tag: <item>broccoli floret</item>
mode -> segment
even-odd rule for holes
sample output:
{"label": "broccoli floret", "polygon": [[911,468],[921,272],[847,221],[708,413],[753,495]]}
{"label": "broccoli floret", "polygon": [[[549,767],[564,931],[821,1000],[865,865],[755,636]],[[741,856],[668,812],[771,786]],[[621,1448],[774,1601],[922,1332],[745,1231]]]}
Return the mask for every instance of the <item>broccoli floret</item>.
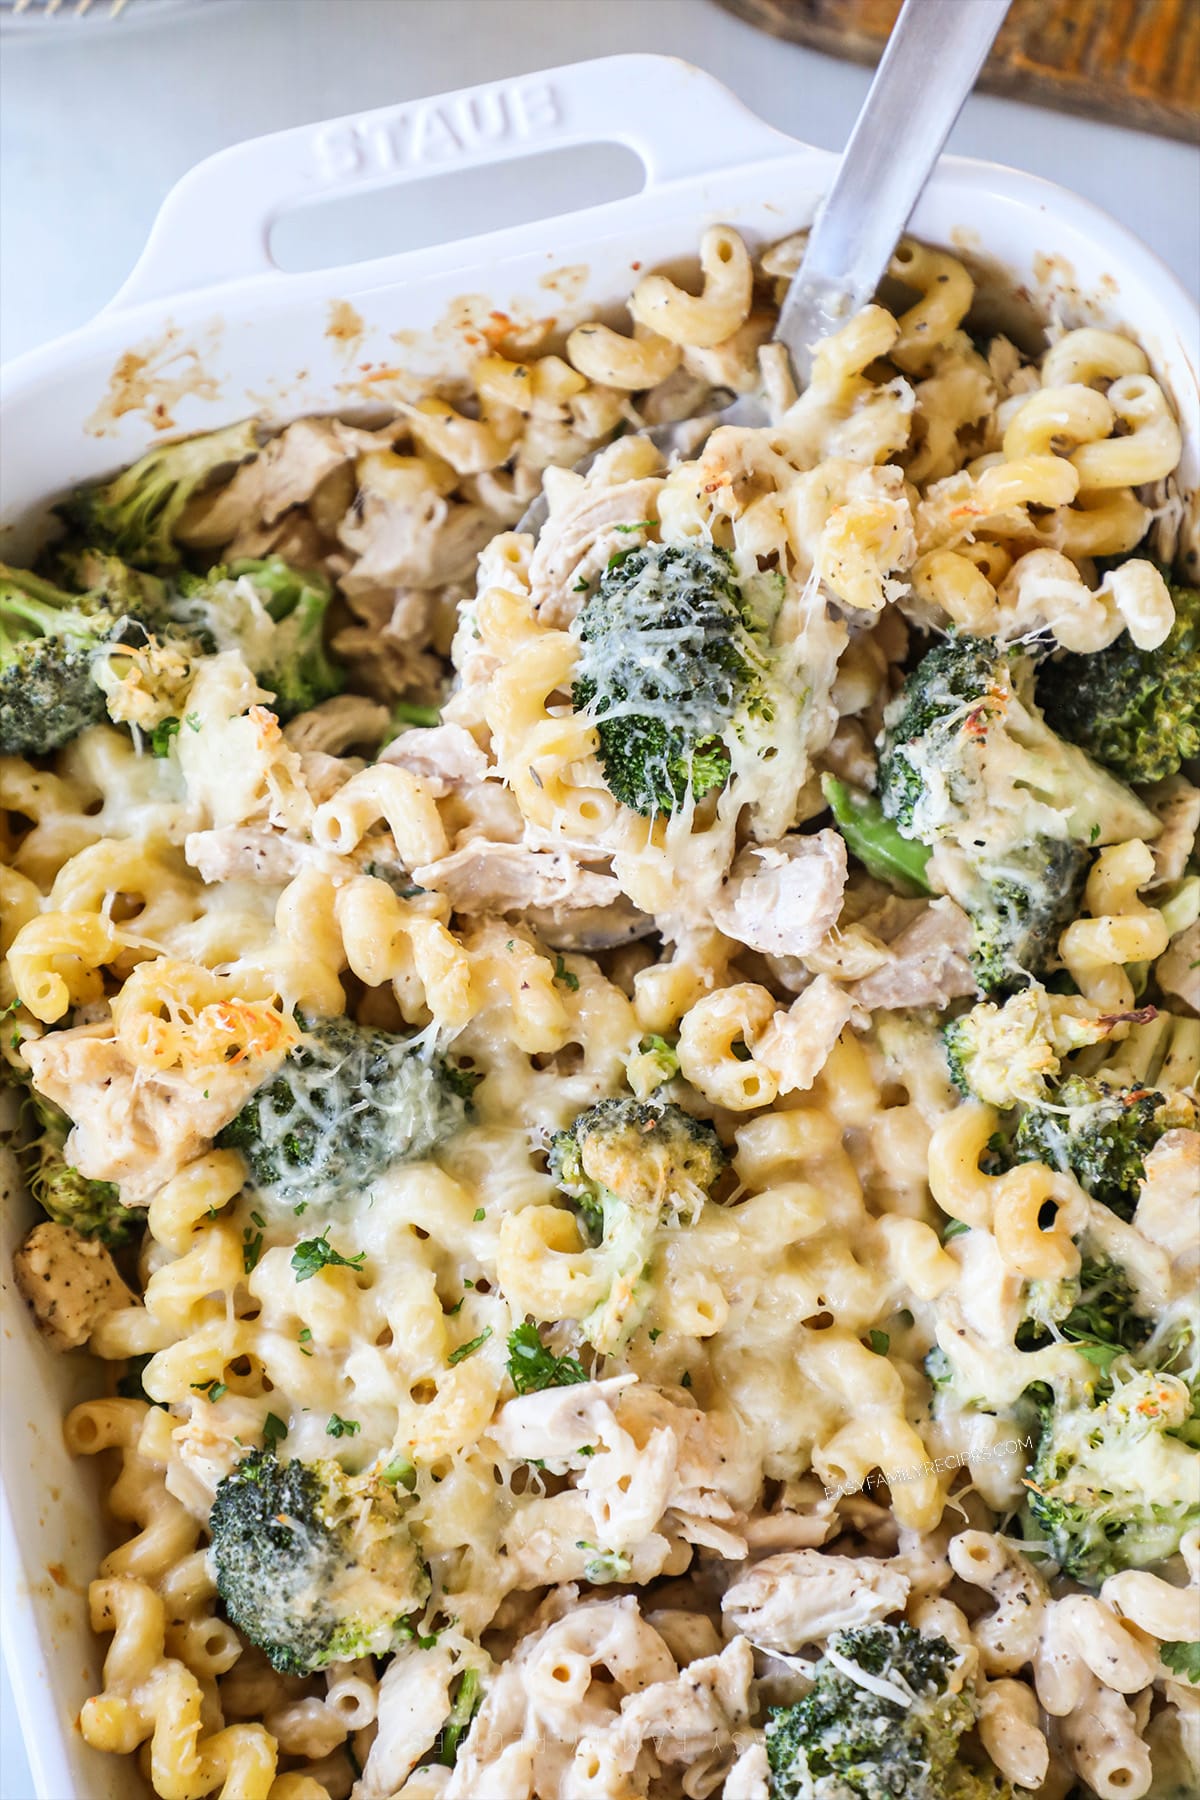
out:
{"label": "broccoli floret", "polygon": [[944,641],[926,654],[886,713],[879,768],[881,810],[905,836],[941,850],[941,882],[973,919],[976,976],[984,992],[1008,992],[1053,966],[1059,932],[1077,911],[1091,845],[1156,834],[1158,821],[1135,795],[1049,729],[1033,699],[1034,654],[964,635]]}
{"label": "broccoli floret", "polygon": [[72,595],[28,572],[0,565],[0,754],[29,755],[50,753],[105,716],[105,695],[92,674],[97,655],[123,636],[129,620],[93,594]]}
{"label": "broccoli floret", "polygon": [[190,498],[220,472],[257,455],[258,439],[253,420],[242,424],[158,447],[106,483],[81,487],[57,509],[85,543],[111,553],[138,567],[166,570],[178,568],[182,556],[172,534]]}
{"label": "broccoli floret", "polygon": [[1183,1376],[1146,1364],[1156,1348],[1153,1338],[1137,1361],[1119,1354],[1085,1393],[1047,1400],[1041,1407],[1041,1433],[1025,1482],[1028,1493],[1025,1535],[1043,1548],[1063,1572],[1084,1583],[1097,1584],[1119,1569],[1152,1565],[1175,1554],[1184,1533],[1200,1523],[1200,1452],[1195,1443],[1196,1396]]}
{"label": "broccoli floret", "polygon": [[608,787],[619,801],[645,815],[671,811],[726,785],[739,733],[752,713],[766,719],[771,709],[764,682],[768,661],[762,630],[752,617],[727,553],[715,548],[648,545],[613,558],[594,597],[582,608],[574,628],[582,646],[571,698],[577,710],[589,709],[597,727],[600,759]]}
{"label": "broccoli floret", "polygon": [[959,1653],[944,1639],[903,1624],[879,1624],[832,1634],[817,1668],[813,1687],[797,1704],[769,1709],[766,1736],[772,1800],[955,1800],[1012,1793],[993,1771],[973,1770],[959,1760],[960,1740],[974,1722],[976,1709],[972,1684],[958,1681]]}
{"label": "broccoli floret", "polygon": [[696,1119],[674,1104],[659,1105],[622,1098],[601,1101],[580,1114],[569,1128],[554,1135],[550,1148],[550,1170],[555,1180],[576,1205],[585,1228],[599,1248],[611,1278],[606,1294],[580,1326],[591,1342],[605,1352],[619,1348],[638,1321],[638,1293],[659,1226],[692,1221],[727,1162],[727,1155],[711,1123]]}
{"label": "broccoli floret", "polygon": [[659,1087],[674,1079],[680,1073],[677,1046],[659,1034],[648,1034],[639,1041],[637,1050],[626,1065],[626,1077],[632,1091],[642,1100],[648,1099]]}
{"label": "broccoli floret", "polygon": [[393,1164],[418,1159],[463,1127],[467,1115],[460,1072],[423,1054],[413,1040],[338,1018],[300,1022],[305,1035],[274,1076],[257,1091],[217,1138],[218,1145],[240,1150],[247,1159],[251,1183],[266,1200],[281,1207],[305,1204],[330,1205],[364,1188]]}
{"label": "broccoli floret", "polygon": [[822,777],[822,792],[832,811],[835,823],[851,852],[871,875],[906,895],[927,894],[931,891],[926,880],[926,869],[931,850],[918,840],[902,835],[897,826],[885,816],[881,802],[874,796],[856,792],[829,773]]}
{"label": "broccoli floret", "polygon": [[1092,654],[1062,654],[1045,663],[1038,673],[1037,698],[1051,727],[1130,784],[1152,783],[1176,772],[1184,761],[1200,755],[1200,590],[1175,584],[1170,587],[1176,620],[1165,642],[1155,650],[1140,650],[1126,632],[1106,648]]}
{"label": "broccoli floret", "polygon": [[168,585],[160,578],[132,567],[115,556],[90,547],[81,548],[69,544],[53,555],[53,568],[72,589],[88,593],[107,604],[113,611],[138,620],[150,630],[161,630],[167,623]]}
{"label": "broccoli floret", "polygon": [[971,918],[973,937],[971,963],[980,987],[985,993],[1006,993],[1054,967],[1060,934],[1078,914],[1087,873],[1088,855],[1081,845],[1039,834],[1026,845],[1007,850],[1002,858],[975,865],[970,878],[956,896]]}
{"label": "broccoli floret", "polygon": [[281,1463],[272,1451],[254,1451],[219,1483],[210,1516],[211,1554],[218,1592],[231,1621],[281,1672],[302,1675],[339,1661],[389,1653],[413,1634],[407,1618],[424,1603],[430,1580],[405,1523],[406,1495],[395,1485],[368,1477],[349,1478],[335,1461]]}
{"label": "broccoli floret", "polygon": [[28,1105],[39,1132],[21,1148],[20,1161],[31,1194],[49,1218],[111,1248],[127,1242],[144,1223],[145,1213],[124,1207],[116,1184],[88,1179],[68,1162],[63,1150],[72,1124],[68,1117],[48,1101],[30,1089]]}
{"label": "broccoli floret", "polygon": [[1038,656],[1028,648],[1010,648],[992,640],[957,635],[928,651],[886,712],[879,776],[882,810],[907,835],[930,845],[945,837],[961,843],[975,828],[995,829],[987,815],[994,812],[1002,825],[1018,820],[1033,830],[1003,832],[1007,845],[1019,844],[1038,831],[1086,844],[1116,842],[1155,831],[1156,819],[1133,793],[1048,727],[1033,697]]}
{"label": "broccoli floret", "polygon": [[943,1028],[943,1040],[951,1079],[960,1092],[1006,1111],[1021,1101],[1035,1106],[1047,1097],[1050,1085],[1059,1074],[1063,1056],[1105,1040],[1127,1015],[1098,1015],[1083,997],[1052,994],[1039,984],[1032,984],[998,1004],[983,1000]]}
{"label": "broccoli floret", "polygon": [[517,1395],[542,1391],[549,1388],[586,1382],[590,1376],[576,1358],[568,1355],[557,1356],[542,1343],[537,1326],[527,1321],[516,1327],[508,1337],[508,1372]]}
{"label": "broccoli floret", "polygon": [[1016,1332],[1016,1344],[1023,1350],[1038,1350],[1056,1339],[1068,1342],[1106,1376],[1117,1357],[1143,1349],[1153,1330],[1151,1322],[1136,1310],[1136,1295],[1124,1270],[1104,1260],[1084,1262],[1078,1276],[1058,1282],[1031,1281],[1027,1285],[1025,1300],[1026,1317]]}
{"label": "broccoli floret", "polygon": [[169,608],[174,624],[210,650],[238,650],[256,677],[275,694],[274,710],[284,722],[342,690],[345,672],[332,661],[324,645],[324,620],[332,598],[332,585],[320,574],[295,570],[277,555],[263,559],[246,559],[211,569],[204,578],[183,576]]}
{"label": "broccoli floret", "polygon": [[1145,1173],[1145,1158],[1165,1132],[1174,1128],[1197,1129],[1196,1111],[1184,1095],[1169,1096],[1154,1089],[1111,1086],[1102,1078],[1071,1074],[1054,1090],[1052,1107],[1030,1107],[1022,1116],[1012,1143],[1012,1163],[1038,1162],[1075,1176],[1087,1193],[1127,1222],[1133,1218]]}

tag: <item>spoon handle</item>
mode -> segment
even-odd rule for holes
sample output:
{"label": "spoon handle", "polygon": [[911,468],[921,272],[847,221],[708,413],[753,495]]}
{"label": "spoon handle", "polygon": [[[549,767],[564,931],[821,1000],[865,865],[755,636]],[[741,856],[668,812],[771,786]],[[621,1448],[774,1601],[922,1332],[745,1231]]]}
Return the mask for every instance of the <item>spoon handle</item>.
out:
{"label": "spoon handle", "polygon": [[785,298],[776,335],[788,348],[799,384],[805,386],[811,373],[811,349],[871,298],[1008,10],[1010,0],[905,0],[849,140],[832,187],[821,205],[802,261]]}

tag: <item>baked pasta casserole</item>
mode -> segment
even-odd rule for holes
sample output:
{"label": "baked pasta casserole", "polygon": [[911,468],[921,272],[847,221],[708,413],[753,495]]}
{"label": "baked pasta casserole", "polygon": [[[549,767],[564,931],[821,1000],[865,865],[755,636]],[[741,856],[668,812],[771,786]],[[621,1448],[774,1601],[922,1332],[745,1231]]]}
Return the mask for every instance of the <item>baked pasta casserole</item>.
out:
{"label": "baked pasta casserole", "polygon": [[[0,569],[0,1006],[15,1155],[40,1212],[14,1272],[51,1350],[97,1357],[109,1374],[64,1423],[70,1449],[101,1461],[114,1538],[88,1596],[107,1657],[78,1729],[163,1800],[1138,1800],[1200,1793],[1200,787],[1200,574],[1172,404],[1130,335],[1054,324],[1036,354],[975,328],[968,268],[917,242],[898,247],[882,296],[821,345],[802,395],[770,331],[801,240],[753,253],[734,229],[710,228],[692,287],[644,274],[620,326],[595,320],[522,355],[499,333],[442,393],[413,392],[383,424],[306,417],[269,436],[253,421],[171,444],[69,498],[36,570]],[[717,427],[664,457],[644,429],[763,392],[772,424]],[[550,509],[538,533],[515,528],[540,492]]]}

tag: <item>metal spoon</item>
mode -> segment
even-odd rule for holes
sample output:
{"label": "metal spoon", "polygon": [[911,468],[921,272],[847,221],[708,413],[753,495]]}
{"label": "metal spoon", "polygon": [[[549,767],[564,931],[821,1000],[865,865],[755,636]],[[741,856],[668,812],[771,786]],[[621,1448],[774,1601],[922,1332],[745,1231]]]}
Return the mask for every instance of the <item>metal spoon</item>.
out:
{"label": "metal spoon", "polygon": [[[820,207],[801,262],[783,301],[773,338],[788,350],[798,391],[809,383],[814,348],[872,298],[910,215],[1004,19],[1011,0],[905,0],[850,137],[832,187]],[[682,447],[693,456],[710,432],[723,424],[757,428],[770,422],[760,397],[746,396],[711,416],[652,427],[643,434],[667,454]],[[539,533],[549,510],[540,493],[519,521],[517,531]],[[599,453],[598,448],[574,466],[585,473]]]}

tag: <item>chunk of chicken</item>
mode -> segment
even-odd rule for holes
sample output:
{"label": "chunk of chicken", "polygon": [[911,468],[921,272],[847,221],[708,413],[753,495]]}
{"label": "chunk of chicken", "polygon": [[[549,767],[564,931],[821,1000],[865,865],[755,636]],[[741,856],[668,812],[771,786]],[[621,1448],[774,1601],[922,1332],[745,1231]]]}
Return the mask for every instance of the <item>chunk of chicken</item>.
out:
{"label": "chunk of chicken", "polygon": [[48,1220],[34,1228],[14,1255],[13,1266],[16,1285],[31,1309],[39,1330],[53,1349],[62,1352],[83,1346],[99,1319],[108,1312],[134,1304],[134,1296],[119,1275],[109,1251],[95,1239],[86,1238],[71,1228]]}
{"label": "chunk of chicken", "polygon": [[787,1011],[776,1011],[769,1026],[754,1043],[754,1058],[777,1078],[779,1093],[807,1091],[814,1083],[847,1023],[865,1025],[870,1017],[855,1001],[849,990],[824,975],[818,975]]}
{"label": "chunk of chicken", "polygon": [[1152,809],[1162,822],[1162,830],[1151,846],[1154,868],[1153,878],[1147,885],[1150,891],[1180,880],[1184,875],[1195,846],[1200,823],[1200,789],[1179,773],[1158,783],[1149,797]]}
{"label": "chunk of chicken", "polygon": [[242,531],[273,524],[292,508],[306,504],[329,475],[365,450],[380,448],[381,437],[328,418],[305,418],[291,424],[266,444],[256,459],[242,466],[226,486],[189,504],[175,533],[183,543],[194,548],[216,548],[227,544]]}
{"label": "chunk of chicken", "polygon": [[885,965],[851,984],[849,990],[858,1004],[867,1010],[946,1006],[950,1000],[976,993],[976,982],[968,960],[972,937],[969,918],[954,902],[944,897],[922,904],[919,911],[889,944],[890,959]]}
{"label": "chunk of chicken", "polygon": [[479,553],[495,533],[497,519],[481,507],[448,499],[438,489],[425,465],[384,453],[361,458],[358,465],[359,489],[353,506],[339,527],[339,542],[356,557],[339,582],[347,597],[379,589],[409,588],[427,590],[471,579]]}
{"label": "chunk of chicken", "polygon": [[1185,1011],[1194,1015],[1200,1015],[1200,921],[1197,921],[1171,939],[1167,949],[1156,966],[1155,973],[1161,988],[1175,1001],[1181,1002]]}
{"label": "chunk of chicken", "polygon": [[444,894],[456,912],[471,914],[499,914],[531,908],[567,913],[577,908],[605,908],[621,902],[621,888],[613,876],[582,867],[566,852],[531,850],[522,845],[474,839],[436,862],[414,869],[413,878],[420,886]]}
{"label": "chunk of chicken", "polygon": [[765,1558],[727,1590],[722,1601],[723,1614],[732,1627],[762,1649],[792,1654],[834,1632],[879,1621],[905,1607],[910,1585],[907,1576],[874,1559],[834,1556],[815,1549],[800,1549]]}
{"label": "chunk of chicken", "polygon": [[540,534],[530,564],[530,593],[540,620],[552,629],[564,629],[574,620],[582,604],[582,586],[602,574],[612,554],[635,547],[639,540],[628,527],[657,517],[657,498],[663,484],[660,477],[645,477],[597,487],[576,477],[577,487],[550,473],[546,487],[556,500]]}
{"label": "chunk of chicken", "polygon": [[727,936],[768,955],[801,955],[817,946],[838,919],[847,872],[847,852],[840,833],[827,828],[809,837],[790,833],[771,846],[747,846],[735,858],[728,877],[711,906],[713,922]]}
{"label": "chunk of chicken", "polygon": [[341,757],[352,748],[368,750],[379,744],[390,728],[391,714],[386,706],[365,696],[356,694],[339,694],[298,715],[284,727],[284,740],[303,754],[320,752],[333,757]]}
{"label": "chunk of chicken", "polygon": [[75,1119],[64,1150],[69,1162],[88,1178],[116,1182],[126,1204],[147,1202],[175,1173],[209,1147],[215,1134],[234,1117],[264,1077],[261,1063],[250,1057],[242,1064],[217,1065],[205,1074],[203,1087],[174,1072],[136,1070],[114,1038],[110,1024],[59,1030],[25,1044],[23,1051],[38,1091]]}
{"label": "chunk of chicken", "polygon": [[1139,1232],[1169,1253],[1181,1281],[1189,1272],[1194,1273],[1200,1254],[1196,1239],[1196,1197],[1200,1192],[1200,1133],[1178,1127],[1163,1134],[1146,1158],[1144,1176],[1133,1222]]}
{"label": "chunk of chicken", "polygon": [[764,1743],[756,1740],[744,1749],[727,1777],[724,1792],[724,1800],[769,1800],[769,1767]]}
{"label": "chunk of chicken", "polygon": [[[501,1454],[522,1461],[538,1459],[566,1467],[576,1480],[572,1500],[585,1503],[591,1528],[582,1534],[601,1547],[633,1556],[652,1539],[661,1564],[673,1538],[707,1545],[735,1558],[745,1553],[739,1529],[742,1515],[754,1498],[753,1478],[739,1454],[736,1429],[723,1415],[699,1411],[630,1376],[620,1377],[519,1397],[505,1404],[489,1430]],[[591,1447],[591,1455],[580,1454],[583,1444]]]}
{"label": "chunk of chicken", "polygon": [[441,798],[454,787],[464,782],[481,781],[486,777],[489,767],[487,756],[464,726],[453,724],[444,724],[434,727],[403,731],[380,752],[379,761],[398,765],[417,775],[437,798]]}

